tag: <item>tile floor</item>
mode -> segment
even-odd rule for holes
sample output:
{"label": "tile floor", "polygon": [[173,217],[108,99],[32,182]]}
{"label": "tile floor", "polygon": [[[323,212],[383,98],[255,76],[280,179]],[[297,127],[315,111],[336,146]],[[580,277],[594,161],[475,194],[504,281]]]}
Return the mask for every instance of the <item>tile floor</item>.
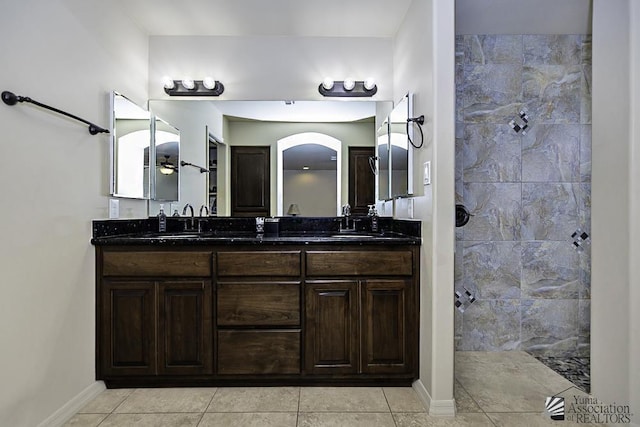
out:
{"label": "tile floor", "polygon": [[525,426],[529,427],[561,425],[567,427],[580,425],[565,421],[559,424],[543,415],[545,398],[559,393],[569,400],[572,395],[585,395],[582,391],[572,388],[572,383],[524,352],[487,353],[483,352],[458,352],[456,356],[455,389],[457,417],[430,417],[412,388],[388,387],[299,387],[120,389],[106,390],[77,413],[66,425],[87,427],[138,426],[163,427],[211,426],[344,427],[390,427]]}

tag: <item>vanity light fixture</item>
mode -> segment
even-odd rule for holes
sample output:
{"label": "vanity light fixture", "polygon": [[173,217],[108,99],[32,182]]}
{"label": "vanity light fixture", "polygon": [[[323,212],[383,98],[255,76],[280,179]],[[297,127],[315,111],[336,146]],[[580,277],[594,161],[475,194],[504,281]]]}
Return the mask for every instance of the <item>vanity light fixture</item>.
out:
{"label": "vanity light fixture", "polygon": [[325,78],[318,88],[320,94],[327,97],[372,97],[377,91],[377,86],[371,77],[364,81],[356,81],[350,78],[347,78],[343,81],[334,81],[329,78]]}
{"label": "vanity light fixture", "polygon": [[165,161],[161,162],[160,165],[159,172],[164,175],[170,175],[177,171],[177,169],[175,165],[169,161],[170,156],[168,155],[164,155],[165,159]]}
{"label": "vanity light fixture", "polygon": [[343,87],[346,91],[350,91],[354,89],[355,87],[355,81],[351,78],[346,78],[343,82]]}
{"label": "vanity light fixture", "polygon": [[195,84],[194,80],[189,77],[186,77],[182,79],[181,83],[184,88],[188,90],[192,90],[195,89]]}
{"label": "vanity light fixture", "polygon": [[186,77],[181,80],[174,80],[167,76],[166,75],[163,79],[164,92],[171,96],[220,96],[224,91],[224,85],[219,81],[211,77],[206,77],[202,80],[194,80],[189,77]]}
{"label": "vanity light fixture", "polygon": [[330,91],[334,86],[334,81],[332,78],[328,77],[327,77],[323,80],[322,85],[322,86],[325,90]]}

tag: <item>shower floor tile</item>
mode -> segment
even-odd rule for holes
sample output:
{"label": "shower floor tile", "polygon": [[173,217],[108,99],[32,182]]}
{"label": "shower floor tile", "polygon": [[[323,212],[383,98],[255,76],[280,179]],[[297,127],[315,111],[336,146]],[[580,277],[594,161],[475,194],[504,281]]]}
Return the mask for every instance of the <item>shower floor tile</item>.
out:
{"label": "shower floor tile", "polygon": [[590,391],[590,357],[559,357],[535,356],[538,360],[573,383],[588,394]]}

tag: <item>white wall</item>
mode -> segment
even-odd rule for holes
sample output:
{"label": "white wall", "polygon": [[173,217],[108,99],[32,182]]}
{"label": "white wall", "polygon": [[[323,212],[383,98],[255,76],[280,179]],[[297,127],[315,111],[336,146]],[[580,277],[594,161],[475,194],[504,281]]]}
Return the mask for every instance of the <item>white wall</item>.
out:
{"label": "white wall", "polygon": [[[109,139],[108,135],[91,136],[86,126],[31,105],[21,104],[10,106],[0,103],[3,166],[0,170],[3,204],[0,214],[2,293],[0,300],[0,339],[2,346],[0,369],[0,425],[13,427],[38,425],[95,383],[95,298],[94,247],[90,244],[92,219],[107,217],[109,182]],[[109,92],[115,89],[142,104],[147,98],[147,40],[108,2],[86,2],[79,0],[24,0],[19,2],[3,2],[0,20],[3,60],[0,75],[1,88],[71,112],[107,128],[109,119]],[[132,216],[145,216],[146,204],[140,201],[124,201],[120,209]]]}
{"label": "white wall", "polygon": [[595,0],[593,30],[593,91],[592,194],[592,359],[592,393],[607,403],[631,404],[631,411],[635,413],[635,423],[640,425],[640,382],[638,360],[640,341],[638,308],[640,304],[640,273],[638,265],[640,230],[637,224],[640,201],[640,189],[638,183],[640,172],[638,147],[640,146],[638,112],[640,96],[636,80],[640,69],[638,50],[640,49],[640,8],[635,0]]}
{"label": "white wall", "polygon": [[151,98],[169,98],[164,92],[161,82],[164,74],[179,79],[188,74],[196,80],[210,74],[225,85],[225,92],[220,96],[219,100],[311,100],[326,99],[318,93],[318,87],[324,77],[329,76],[337,80],[342,80],[349,75],[359,81],[371,76],[377,80],[378,91],[372,100],[392,100],[392,43],[389,38],[307,37],[293,37],[265,36],[261,37],[151,36],[150,40],[149,87]]}
{"label": "white wall", "polygon": [[[430,413],[435,414],[452,415],[455,410],[453,399],[453,327],[454,185],[455,131],[454,120],[455,97],[454,74],[454,25],[455,19],[454,3],[449,0],[414,0],[396,37],[394,45],[394,100],[409,92],[414,94],[414,115],[425,115],[425,147],[414,151],[414,191],[419,196],[414,199],[414,216],[422,220],[421,283],[420,380],[416,387],[428,404]],[[431,186],[422,186],[423,162],[431,161]]]}
{"label": "white wall", "polygon": [[[630,285],[630,293],[628,303],[630,332],[629,339],[629,363],[628,367],[630,388],[629,400],[634,412],[634,421],[636,426],[640,426],[640,369],[639,365],[640,345],[640,297],[640,263],[636,262],[640,257],[640,225],[636,219],[636,215],[640,210],[640,162],[640,102],[640,84],[637,79],[632,77],[630,81],[631,89],[630,93],[631,101],[631,108],[630,112],[631,122],[630,160],[631,164],[630,179],[630,197],[631,201],[630,212],[633,219],[630,222],[630,246],[629,259],[635,261],[630,261]],[[637,77],[640,73],[640,3],[636,1],[630,1],[630,12],[629,17],[631,25],[630,31],[631,41],[630,59],[631,65],[630,76]]]}
{"label": "white wall", "polygon": [[456,0],[456,34],[591,34],[592,0],[534,0]]}
{"label": "white wall", "polygon": [[290,204],[298,204],[301,216],[333,217],[336,216],[336,200],[337,196],[336,177],[336,170],[317,170],[313,171],[293,170],[283,170],[283,214],[285,215]]}

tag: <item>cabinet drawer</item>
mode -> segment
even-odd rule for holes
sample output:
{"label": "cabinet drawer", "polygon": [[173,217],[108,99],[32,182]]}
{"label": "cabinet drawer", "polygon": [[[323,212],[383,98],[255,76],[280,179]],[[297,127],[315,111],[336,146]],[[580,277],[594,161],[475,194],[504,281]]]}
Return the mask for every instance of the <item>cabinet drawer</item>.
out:
{"label": "cabinet drawer", "polygon": [[278,276],[283,277],[300,276],[301,270],[301,251],[251,251],[237,252],[233,252],[219,252],[217,255],[217,271],[219,276]]}
{"label": "cabinet drawer", "polygon": [[300,324],[300,282],[290,283],[218,283],[217,316],[218,325],[227,326],[236,326],[241,325],[248,326],[283,325],[294,326]]}
{"label": "cabinet drawer", "polygon": [[300,374],[300,329],[295,330],[250,330],[218,331],[218,374]]}
{"label": "cabinet drawer", "polygon": [[211,275],[211,252],[146,252],[129,251],[119,252],[104,252],[102,270],[103,276],[169,276],[192,277],[202,277]]}
{"label": "cabinet drawer", "polygon": [[413,267],[411,251],[307,251],[306,256],[306,273],[310,276],[355,276],[359,275],[374,276],[408,276],[412,274]]}

